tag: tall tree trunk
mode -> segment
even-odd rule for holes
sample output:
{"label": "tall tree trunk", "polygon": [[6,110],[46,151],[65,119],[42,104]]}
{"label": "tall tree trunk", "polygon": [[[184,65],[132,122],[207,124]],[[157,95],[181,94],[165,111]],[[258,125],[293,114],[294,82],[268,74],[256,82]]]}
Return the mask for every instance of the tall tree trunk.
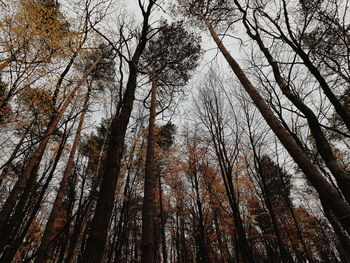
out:
{"label": "tall tree trunk", "polygon": [[301,169],[307,178],[317,191],[320,196],[329,206],[348,233],[350,233],[350,207],[320,173],[316,167],[310,160],[304,152],[282,126],[269,107],[253,85],[239,65],[228,51],[209,22],[204,17],[203,19],[213,39],[233,71],[236,75],[244,88],[249,95],[272,130],[287,150],[291,156]]}
{"label": "tall tree trunk", "polygon": [[[57,166],[60,159],[70,132],[65,130],[62,136],[62,138],[58,149],[50,172],[42,188],[38,194],[37,191],[37,187],[29,188],[25,191],[30,191],[28,195],[30,199],[21,197],[16,208],[12,217],[7,223],[0,242],[0,251],[2,251],[4,244],[6,247],[3,252],[0,259],[1,262],[8,263],[12,261],[17,251],[20,247],[23,242],[32,223],[34,221],[38,211],[39,210],[46,191],[54,175]],[[26,217],[29,213],[28,219],[26,221]],[[33,209],[29,207],[34,206]]]}
{"label": "tall tree trunk", "polygon": [[[269,51],[265,46],[258,32],[255,34],[252,33],[246,21],[244,15],[244,24],[250,37],[257,42],[260,49],[262,51],[272,68],[275,79],[278,85],[283,93],[293,104],[299,110],[304,114],[308,122],[309,127],[312,134],[314,138],[316,143],[317,149],[325,162],[326,165],[336,180],[346,200],[350,205],[350,177],[346,170],[341,166],[336,157],[333,153],[332,149],[323,132],[320,124],[314,112],[290,89],[286,81],[282,75],[278,64]],[[244,11],[241,12],[245,15]]]}
{"label": "tall tree trunk", "polygon": [[265,179],[262,178],[263,190],[264,191],[263,195],[265,200],[266,206],[270,216],[272,223],[273,229],[275,233],[279,250],[281,258],[281,262],[293,262],[293,260],[291,256],[287,250],[283,242],[281,234],[280,226],[279,226],[276,214],[273,208],[272,202],[270,196],[269,189],[268,189],[266,184]]}
{"label": "tall tree trunk", "polygon": [[[197,256],[197,262],[201,263],[205,263],[209,262],[208,251],[206,236],[205,231],[204,220],[203,211],[203,207],[200,195],[199,180],[197,170],[197,168],[198,170],[196,157],[194,155],[194,158],[190,158],[190,167],[189,167],[192,174],[191,177],[193,176],[194,181],[191,186],[194,186],[196,197],[196,202],[198,213],[198,221],[197,225],[196,223],[194,224],[198,226],[197,227],[195,235],[197,236],[198,242],[198,248],[199,252]],[[198,233],[197,231],[198,228]]]}
{"label": "tall tree trunk", "polygon": [[163,204],[163,196],[161,179],[161,175],[159,173],[158,180],[159,199],[160,225],[161,223],[160,229],[161,233],[162,245],[162,251],[163,263],[167,263],[168,262],[167,257],[166,234],[165,236],[165,223],[166,223],[164,215]]}
{"label": "tall tree trunk", "polygon": [[259,180],[261,181],[261,188],[263,197],[272,222],[273,230],[275,233],[281,259],[282,262],[294,262],[291,256],[287,250],[283,242],[280,227],[278,223],[277,216],[274,210],[273,205],[273,201],[271,198],[270,190],[268,187],[264,173],[262,165],[255,146],[253,136],[251,131],[251,127],[248,127],[249,133],[249,138],[252,148],[254,158],[254,162],[255,168],[258,172],[259,176]]}
{"label": "tall tree trunk", "polygon": [[114,201],[117,181],[119,176],[121,161],[124,149],[124,142],[126,131],[133,105],[135,88],[136,88],[136,78],[137,74],[135,66],[131,65],[130,76],[125,96],[123,100],[123,105],[120,114],[114,116],[110,129],[109,137],[107,143],[107,151],[102,177],[102,183],[100,189],[95,212],[92,221],[90,233],[83,254],[83,262],[90,263],[91,262],[97,263],[101,262],[104,252],[108,229]]}
{"label": "tall tree trunk", "polygon": [[122,158],[124,150],[125,135],[134,103],[138,72],[137,67],[141,56],[145,48],[148,38],[149,25],[148,23],[151,12],[156,0],[150,0],[147,8],[142,7],[143,21],[140,39],[133,56],[129,64],[129,75],[124,96],[121,102],[121,108],[113,118],[109,132],[108,145],[102,176],[102,182],[97,203],[95,212],[93,217],[90,231],[82,259],[84,263],[97,263],[101,262],[104,255],[105,246],[106,242],[108,229],[114,203],[116,186],[120,171]]}
{"label": "tall tree trunk", "polygon": [[[232,211],[235,229],[235,232],[237,236],[237,248],[236,246],[237,251],[241,253],[243,258],[244,262],[249,263],[254,262],[252,251],[247,238],[240,212],[239,201],[236,195],[235,188],[233,182],[232,169],[232,165],[229,160],[231,159],[226,154],[225,143],[219,133],[220,138],[214,138],[217,136],[212,132],[212,140],[214,144],[215,151],[218,159],[221,173],[224,183],[227,199],[228,197],[230,207]],[[236,253],[236,257],[240,257],[238,253]]]}
{"label": "tall tree trunk", "polygon": [[24,170],[22,174],[17,181],[12,190],[9,196],[5,202],[0,213],[0,240],[4,229],[6,222],[10,217],[14,208],[16,205],[18,197],[30,182],[33,181],[33,177],[35,177],[36,171],[38,169],[39,163],[48,143],[51,136],[56,129],[59,122],[62,116],[69,105],[73,99],[76,93],[82,84],[86,79],[91,72],[96,66],[100,60],[100,56],[87,71],[79,82],[69,94],[60,109],[57,113],[53,118],[49,125],[45,133],[45,137],[42,139],[37,147],[31,155],[26,163]]}
{"label": "tall tree trunk", "polygon": [[327,205],[328,204],[324,204],[323,206],[324,208],[324,212],[339,239],[341,246],[342,250],[339,251],[341,257],[344,258],[350,259],[350,240],[348,235],[347,235],[339,224],[339,222]]}
{"label": "tall tree trunk", "polygon": [[156,72],[152,72],[150,77],[152,85],[151,92],[151,101],[148,132],[147,143],[146,161],[145,166],[145,172],[144,193],[142,211],[142,248],[141,263],[155,263],[155,227],[156,193],[156,184],[154,159],[155,145],[155,121],[156,117],[157,95],[157,77]]}
{"label": "tall tree trunk", "polygon": [[64,171],[56,197],[42,238],[42,241],[38,249],[37,256],[34,262],[39,263],[45,262],[49,259],[50,253],[55,246],[55,242],[54,241],[58,236],[61,233],[62,229],[66,223],[67,213],[67,209],[64,205],[64,198],[67,192],[67,187],[71,176],[74,163],[75,155],[77,151],[83,125],[88,108],[91,88],[91,82],[85,98],[82,112],[81,113],[76,133],[71,149],[68,159],[66,167]]}

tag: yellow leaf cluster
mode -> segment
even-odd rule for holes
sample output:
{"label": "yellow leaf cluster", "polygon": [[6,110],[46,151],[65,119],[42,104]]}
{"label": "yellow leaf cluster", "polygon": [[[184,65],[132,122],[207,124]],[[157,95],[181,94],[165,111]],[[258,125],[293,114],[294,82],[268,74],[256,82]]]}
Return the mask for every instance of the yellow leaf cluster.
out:
{"label": "yellow leaf cluster", "polygon": [[[69,25],[58,9],[54,4],[50,4],[51,0],[19,0],[17,10],[14,16],[10,17],[5,17],[1,24],[1,29],[4,31],[10,31],[11,37],[11,43],[8,43],[7,49],[12,51],[16,56],[26,53],[26,55],[30,54],[35,55],[37,60],[48,60],[54,55],[62,55],[67,51],[63,48],[67,46],[72,36],[69,31]],[[12,47],[15,42],[18,47]]]}
{"label": "yellow leaf cluster", "polygon": [[27,87],[29,88],[24,89],[19,92],[18,97],[22,104],[23,105],[31,111],[34,115],[38,117],[42,115],[46,116],[49,114],[53,112],[52,98],[45,90],[38,88],[33,88]]}

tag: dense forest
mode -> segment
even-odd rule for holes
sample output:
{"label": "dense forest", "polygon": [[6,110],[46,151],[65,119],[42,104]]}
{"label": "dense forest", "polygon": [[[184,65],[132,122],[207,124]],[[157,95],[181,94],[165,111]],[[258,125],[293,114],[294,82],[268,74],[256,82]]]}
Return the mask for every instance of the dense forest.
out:
{"label": "dense forest", "polygon": [[89,0],[0,0],[0,262],[69,263],[279,263],[350,263],[350,6],[349,0]]}

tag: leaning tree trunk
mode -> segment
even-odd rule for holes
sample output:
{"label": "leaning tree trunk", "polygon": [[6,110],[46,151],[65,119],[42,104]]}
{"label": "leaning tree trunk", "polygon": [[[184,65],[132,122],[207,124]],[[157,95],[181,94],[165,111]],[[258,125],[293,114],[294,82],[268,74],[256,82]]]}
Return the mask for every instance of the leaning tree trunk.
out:
{"label": "leaning tree trunk", "polygon": [[88,89],[84,103],[82,112],[80,116],[79,122],[76,133],[67,163],[53,206],[44,232],[40,246],[38,249],[37,256],[34,262],[39,263],[47,262],[50,257],[50,252],[55,246],[54,240],[58,237],[66,223],[67,214],[67,210],[64,206],[64,198],[66,193],[69,180],[71,176],[74,163],[75,154],[77,150],[85,117],[88,109],[91,86]]}
{"label": "leaning tree trunk", "polygon": [[142,213],[142,237],[141,246],[142,250],[141,261],[143,263],[155,263],[155,214],[156,206],[155,202],[156,192],[156,181],[154,169],[155,135],[155,122],[156,114],[157,92],[157,77],[155,72],[152,72],[151,75],[152,88],[151,89],[151,101],[149,122],[147,142],[147,147],[145,169],[144,196],[143,200]]}
{"label": "leaning tree trunk", "polygon": [[302,112],[307,120],[313,137],[314,137],[318,152],[319,152],[325,162],[326,165],[336,180],[339,187],[348,203],[350,205],[350,177],[346,170],[342,166],[333,152],[331,146],[327,140],[321,128],[321,126],[315,114],[290,88],[282,75],[278,64],[264,44],[258,32],[255,34],[252,33],[246,21],[245,17],[246,13],[242,11],[244,15],[243,22],[247,30],[248,35],[254,40],[256,41],[261,51],[262,51],[273,70],[274,77],[283,94],[291,101],[296,108]]}
{"label": "leaning tree trunk", "polygon": [[[0,259],[0,262],[4,263],[8,263],[12,262],[18,250],[22,244],[27,234],[29,229],[36,217],[38,210],[39,210],[46,191],[54,175],[54,172],[62,155],[67,139],[69,135],[69,131],[65,130],[62,136],[61,141],[59,146],[50,172],[47,177],[46,181],[39,192],[35,186],[34,189],[28,189],[24,190],[31,190],[27,196],[31,196],[28,198],[22,198],[19,200],[11,219],[7,222],[6,226],[0,246],[0,251],[3,251]],[[4,251],[2,246],[6,246],[5,247]],[[29,207],[34,206],[31,208]]]}
{"label": "leaning tree trunk", "polygon": [[45,137],[41,140],[39,144],[27,161],[23,172],[15,184],[9,196],[5,202],[0,213],[0,239],[3,239],[4,228],[14,209],[18,200],[18,198],[24,189],[26,188],[27,184],[31,182],[33,178],[33,173],[39,165],[39,163],[49,141],[51,136],[56,129],[59,122],[62,116],[69,105],[73,99],[76,93],[91,72],[96,66],[98,64],[101,57],[99,57],[87,71],[79,82],[69,94],[59,111],[55,115],[50,123],[50,124],[45,133]]}
{"label": "leaning tree trunk", "polygon": [[213,39],[226,60],[246,91],[249,95],[264,118],[267,123],[305,175],[306,177],[317,191],[319,195],[332,210],[345,230],[350,234],[350,206],[345,202],[332,185],[331,186],[318,170],[316,166],[312,163],[305,153],[297,144],[291,136],[283,127],[264,100],[255,87],[250,81],[240,66],[228,51],[209,22],[203,16],[203,19]]}

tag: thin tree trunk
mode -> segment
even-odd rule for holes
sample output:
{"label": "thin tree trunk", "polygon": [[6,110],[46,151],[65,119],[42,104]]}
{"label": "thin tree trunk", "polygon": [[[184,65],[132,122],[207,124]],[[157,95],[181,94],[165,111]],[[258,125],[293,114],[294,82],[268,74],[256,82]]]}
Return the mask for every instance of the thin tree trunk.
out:
{"label": "thin tree trunk", "polygon": [[[98,162],[97,167],[94,175],[96,179],[93,180],[93,184],[91,188],[90,196],[88,196],[86,201],[83,202],[83,197],[87,173],[86,171],[83,179],[79,201],[77,216],[74,226],[72,236],[71,234],[70,243],[67,252],[67,256],[64,263],[75,263],[80,256],[80,252],[82,247],[84,236],[88,224],[89,218],[93,211],[94,204],[97,198],[98,192],[97,188],[98,188],[101,182],[100,172],[101,166],[102,161],[104,157],[104,151],[106,146],[106,142],[107,136],[104,136],[103,143],[101,149],[98,155]],[[91,166],[90,160],[87,167]]]}
{"label": "thin tree trunk", "polygon": [[42,263],[47,261],[54,245],[54,241],[58,236],[61,233],[62,229],[66,222],[67,215],[67,211],[64,205],[64,197],[67,192],[67,188],[69,180],[72,174],[72,170],[73,168],[75,155],[77,151],[83,125],[88,108],[91,88],[91,82],[85,98],[82,112],[81,113],[76,133],[72,146],[65,170],[63,174],[57,194],[43,235],[41,244],[38,249],[37,256],[34,262],[37,263]]}
{"label": "thin tree trunk", "polygon": [[341,245],[343,249],[344,250],[339,251],[340,255],[341,253],[342,258],[348,258],[346,259],[350,260],[350,240],[348,235],[344,232],[337,219],[333,214],[331,210],[326,206],[328,204],[326,204],[322,207],[324,207],[324,212],[339,239]]}
{"label": "thin tree trunk", "polygon": [[152,72],[150,77],[152,82],[151,95],[151,102],[149,122],[147,142],[147,148],[145,168],[144,196],[143,200],[142,213],[142,248],[141,263],[155,263],[155,224],[156,196],[156,181],[154,169],[155,135],[155,121],[156,117],[157,95],[157,77],[155,72]]}
{"label": "thin tree trunk", "polygon": [[166,234],[165,236],[165,221],[163,207],[163,195],[161,181],[161,176],[159,173],[158,182],[159,198],[159,202],[160,216],[161,230],[162,248],[163,263],[167,263],[168,262],[167,257]]}
{"label": "thin tree trunk", "polygon": [[10,217],[14,208],[16,205],[18,197],[22,192],[26,188],[27,184],[31,182],[34,176],[35,171],[38,167],[39,163],[48,143],[50,138],[52,134],[57,128],[57,126],[62,116],[69,105],[73,99],[76,93],[82,84],[86,79],[91,72],[96,66],[100,60],[100,56],[94,63],[87,71],[79,82],[73,90],[69,94],[61,108],[53,118],[46,132],[45,131],[45,136],[31,155],[28,160],[25,166],[24,170],[22,174],[17,181],[12,190],[9,196],[5,202],[0,213],[0,240],[4,229],[6,222]]}
{"label": "thin tree trunk", "polygon": [[0,65],[0,74],[13,60],[14,62],[15,58],[13,55],[3,61]]}
{"label": "thin tree trunk", "polygon": [[201,263],[205,263],[209,262],[208,253],[208,247],[207,249],[205,230],[204,224],[203,209],[202,202],[200,196],[199,181],[197,171],[197,161],[195,156],[194,158],[190,158],[190,167],[189,167],[192,174],[194,181],[194,183],[192,183],[192,187],[194,187],[196,196],[196,203],[198,211],[198,232],[200,233],[194,233],[197,237],[198,241],[198,246],[199,252],[197,256],[197,262]]}
{"label": "thin tree trunk", "polygon": [[[254,262],[254,261],[250,245],[249,245],[243,223],[240,213],[239,200],[237,200],[235,188],[233,184],[232,169],[232,165],[228,161],[227,155],[226,155],[225,145],[223,141],[218,142],[216,138],[214,133],[212,133],[212,138],[214,145],[215,150],[219,163],[221,174],[223,179],[226,192],[232,212],[234,221],[236,236],[237,234],[237,249],[242,255],[245,263],[250,263]],[[239,253],[235,256],[239,257]],[[221,138],[218,139],[221,140]]]}
{"label": "thin tree trunk", "polygon": [[1,167],[0,166],[0,170],[2,170],[2,172],[0,176],[0,186],[5,178],[14,159],[15,159],[18,152],[23,144],[24,141],[27,136],[31,126],[30,124],[25,130],[20,140],[17,144],[10,157],[6,163]]}
{"label": "thin tree trunk", "polygon": [[120,105],[122,105],[120,110],[113,118],[109,132],[108,143],[108,147],[102,177],[102,182],[97,203],[95,212],[92,221],[91,228],[82,258],[84,263],[97,263],[101,262],[104,255],[105,247],[108,231],[108,229],[114,203],[116,186],[121,167],[121,161],[124,150],[125,135],[134,103],[138,72],[137,67],[141,56],[148,40],[148,34],[149,26],[148,22],[151,12],[156,0],[150,0],[147,9],[143,8],[143,20],[141,36],[131,61],[129,61],[129,78],[126,87],[125,93]]}
{"label": "thin tree trunk", "polygon": [[262,186],[263,193],[263,197],[265,201],[272,223],[273,229],[275,233],[280,254],[282,263],[283,262],[293,262],[293,260],[291,256],[288,252],[284,244],[282,239],[280,226],[279,226],[276,214],[273,208],[272,199],[271,201],[270,189],[268,189],[268,186],[265,179],[266,179],[264,173],[259,156],[255,147],[253,137],[252,139],[251,127],[248,127],[249,133],[249,140],[250,140],[253,151],[254,159],[254,164],[259,174],[259,178],[261,182]]}
{"label": "thin tree trunk", "polygon": [[[276,21],[271,18],[272,17],[266,16],[266,17],[276,28],[280,33],[280,38],[291,47],[296,54],[301,58],[305,66],[318,82],[323,92],[333,106],[336,112],[341,118],[349,131],[350,131],[350,111],[343,106],[338,98],[336,97],[331,88],[328,84],[326,80],[322,75],[318,68],[314,65],[310,58],[310,55],[304,51],[301,45],[301,41],[295,38],[291,30],[287,9],[287,4],[285,0],[282,1],[283,7],[283,13],[285,20],[286,24],[286,28],[290,37],[290,40],[286,35]],[[239,1],[235,1],[236,5],[240,6],[238,2]]]}
{"label": "thin tree trunk", "polygon": [[[46,191],[54,175],[54,171],[55,171],[65,146],[67,139],[69,135],[69,131],[65,130],[56,155],[50,172],[36,200],[37,193],[31,188],[26,189],[30,193],[25,196],[29,196],[29,200],[21,197],[16,208],[13,216],[7,223],[4,231],[2,237],[0,244],[0,251],[2,251],[4,245],[7,245],[3,252],[0,259],[1,262],[11,262],[17,251],[21,245],[32,223],[35,218],[40,207]],[[26,222],[25,219],[27,212],[30,214]],[[30,209],[30,205],[34,205],[31,211]]]}
{"label": "thin tree trunk", "polygon": [[303,151],[286,131],[275,116],[264,100],[250,81],[244,72],[225,47],[209,22],[204,18],[206,24],[213,39],[221,52],[247,92],[272,130],[304,173],[307,178],[317,191],[320,196],[328,205],[332,210],[342,225],[349,234],[350,232],[350,207],[320,173]]}
{"label": "thin tree trunk", "polygon": [[350,177],[346,170],[342,168],[336,157],[333,153],[332,149],[325,136],[323,132],[316,116],[312,110],[294,93],[290,89],[287,83],[281,74],[279,67],[277,63],[274,59],[271,54],[265,46],[259,34],[257,32],[255,35],[250,32],[250,28],[245,23],[248,34],[257,42],[261,50],[265,56],[272,68],[275,79],[280,88],[283,93],[305,116],[308,122],[309,127],[312,134],[315,140],[317,148],[325,163],[328,168],[337,181],[339,187],[348,203],[350,205]]}

